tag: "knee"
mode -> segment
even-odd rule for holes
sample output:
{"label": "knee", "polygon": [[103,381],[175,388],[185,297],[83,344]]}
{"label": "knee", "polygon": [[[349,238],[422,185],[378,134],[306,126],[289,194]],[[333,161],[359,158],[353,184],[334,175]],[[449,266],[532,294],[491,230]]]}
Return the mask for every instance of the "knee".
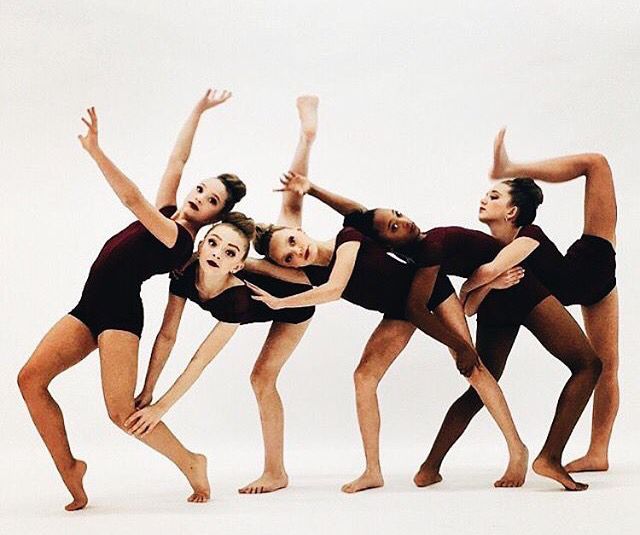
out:
{"label": "knee", "polygon": [[380,380],[378,376],[370,370],[365,367],[358,367],[355,371],[353,376],[355,385],[356,391],[374,391],[376,390]]}
{"label": "knee", "polygon": [[602,361],[594,351],[589,351],[585,359],[585,354],[580,355],[581,358],[572,361],[576,363],[569,367],[574,374],[580,372],[587,373],[592,376],[593,376],[596,381],[601,375],[603,367]]}
{"label": "knee", "polygon": [[109,418],[115,425],[124,430],[125,426],[124,424],[127,418],[133,413],[134,409],[133,403],[132,405],[124,404],[111,404],[107,406],[107,410]]}
{"label": "knee", "polygon": [[610,169],[610,167],[607,158],[603,154],[597,153],[593,153],[589,155],[589,165],[591,168],[604,169]]}
{"label": "knee", "polygon": [[32,393],[38,389],[46,388],[47,383],[39,373],[37,370],[27,364],[19,371],[17,378],[17,382],[20,390],[24,397],[25,397]]}
{"label": "knee", "polygon": [[277,373],[274,373],[268,369],[263,367],[254,367],[251,373],[250,378],[251,385],[255,395],[259,397],[264,394],[269,390],[275,388],[277,377]]}

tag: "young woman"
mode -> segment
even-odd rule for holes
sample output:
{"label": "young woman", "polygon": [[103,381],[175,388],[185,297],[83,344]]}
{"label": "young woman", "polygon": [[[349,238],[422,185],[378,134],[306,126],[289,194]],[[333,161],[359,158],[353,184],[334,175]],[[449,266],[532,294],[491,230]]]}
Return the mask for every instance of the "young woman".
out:
{"label": "young woman", "polygon": [[[274,321],[251,374],[251,382],[258,404],[262,427],[264,446],[264,469],[262,475],[257,479],[239,489],[241,494],[257,494],[275,491],[288,486],[288,476],[284,466],[283,450],[284,446],[284,414],[282,402],[276,384],[280,371],[297,346],[309,325],[309,321],[297,322]],[[291,170],[300,173],[307,173],[311,149],[317,133],[317,124],[318,98],[314,96],[300,96],[296,102],[300,123],[300,135],[291,166]],[[151,402],[153,389],[163,365],[171,350],[175,341],[174,325],[166,316],[152,351],[151,363],[159,359],[163,363],[154,370],[149,368],[144,388],[136,399],[136,408],[143,408]],[[284,191],[282,204],[278,222],[282,224],[300,225],[301,197]],[[245,271],[237,274],[239,278],[270,286],[278,283],[275,279],[263,280]],[[173,313],[168,304],[167,314]],[[297,288],[308,289],[308,285]],[[156,352],[165,356],[157,357]],[[287,292],[285,288],[279,291]]]}
{"label": "young woman", "polygon": [[[184,371],[169,390],[155,403],[138,410],[126,420],[125,425],[134,436],[144,438],[153,432],[163,416],[200,376],[204,369],[223,349],[240,324],[273,321],[282,326],[301,324],[306,326],[313,314],[313,307],[275,311],[252,299],[252,293],[238,274],[243,267],[255,230],[254,221],[237,212],[232,212],[220,223],[215,224],[206,234],[198,249],[198,261],[188,266],[181,277],[172,281],[162,326],[155,343],[142,394],[150,401],[157,381],[175,341],[186,299],[192,300],[219,321],[201,345]],[[268,285],[276,294],[284,296],[307,289],[307,287],[259,277],[260,283]],[[286,360],[297,344],[299,337],[291,343],[282,358]],[[206,501],[210,496],[201,492],[194,501]],[[256,489],[256,492],[267,492],[272,489]],[[273,452],[266,448],[267,459]],[[255,276],[248,275],[252,280],[256,280]]]}
{"label": "young woman", "polygon": [[559,183],[585,176],[584,228],[582,235],[563,256],[539,226],[533,224],[538,206],[543,198],[541,189],[530,178],[517,178],[497,183],[481,200],[479,219],[489,227],[493,236],[506,245],[499,256],[494,261],[479,268],[465,284],[465,290],[470,291],[480,287],[497,273],[521,262],[540,279],[564,305],[581,304],[587,337],[603,362],[603,372],[595,389],[593,410],[591,442],[586,455],[568,464],[566,468],[570,472],[608,470],[608,448],[619,403],[618,371],[618,298],[615,275],[615,253],[617,210],[612,173],[605,157],[599,154],[580,154],[524,164],[513,162],[508,157],[504,143],[505,129],[499,132],[494,145],[494,164],[491,175],[495,179],[524,176],[541,181]]}
{"label": "young woman", "polygon": [[[124,429],[124,421],[134,410],[134,392],[137,370],[137,355],[143,319],[140,289],[143,281],[156,274],[165,273],[183,264],[191,255],[194,237],[199,228],[218,219],[245,195],[245,185],[234,175],[226,174],[203,180],[191,191],[180,209],[176,208],[176,193],[200,118],[205,111],[226,101],[232,93],[208,90],[198,102],[181,130],[161,182],[154,205],[147,201],[136,186],[108,158],[98,144],[98,119],[94,108],[88,109],[89,119],[82,119],[88,128],[86,136],[78,136],[83,147],[95,161],[120,200],[138,219],[107,241],[93,264],[78,305],[52,327],[18,375],[18,383],[32,418],[73,500],[64,509],[77,510],[86,506],[88,499],[83,486],[86,464],[71,453],[61,410],[49,392],[48,385],[56,376],[82,360],[95,349],[99,348],[103,393],[109,416],[117,426]],[[187,478],[193,490],[190,502],[208,491],[205,457],[189,451],[175,437],[163,423],[141,440],[173,461]]]}
{"label": "young woman", "polygon": [[[601,363],[576,323],[557,300],[534,280],[528,278],[513,288],[489,300],[485,315],[490,319],[479,322],[478,350],[485,364],[493,374],[505,361],[511,346],[501,338],[491,336],[492,327],[524,324],[543,344],[555,356],[568,366],[572,373],[561,394],[555,416],[545,445],[533,464],[534,470],[539,474],[556,480],[569,490],[585,490],[587,486],[572,479],[562,466],[561,455],[568,439],[593,390],[601,370]],[[480,232],[456,227],[440,227],[423,234],[411,220],[395,210],[379,209],[365,211],[361,210],[347,217],[345,221],[385,244],[412,258],[419,268],[414,287],[418,284],[421,292],[409,298],[409,307],[428,297],[437,277],[441,273],[469,276],[479,266],[497,255],[501,246],[496,240]],[[424,463],[414,480],[420,487],[440,481],[439,466]],[[341,199],[310,185],[304,188],[331,206],[336,206]],[[444,442],[453,438],[443,424],[439,437]],[[291,298],[279,301],[290,306]]]}
{"label": "young woman", "polygon": [[[454,350],[458,368],[480,392],[508,442],[510,461],[506,472],[496,484],[500,486],[522,485],[527,467],[527,450],[517,433],[504,398],[496,382],[482,366],[474,349],[461,307],[448,280],[442,277],[432,282],[427,296],[413,268],[389,256],[384,249],[353,228],[345,228],[332,240],[321,242],[312,239],[299,229],[272,225],[258,229],[255,248],[281,267],[266,262],[252,267],[276,277],[299,282],[311,282],[316,288],[294,296],[279,299],[252,284],[248,285],[258,294],[255,298],[274,308],[308,306],[332,301],[342,297],[362,307],[384,313],[385,317],[370,339],[356,374],[357,409],[365,446],[367,466],[361,477],[342,487],[346,493],[384,485],[379,462],[379,415],[375,390],[359,388],[360,378],[371,373],[372,378],[367,378],[367,385],[376,384],[410,339],[416,326]],[[309,188],[298,187],[285,177],[285,188],[300,193]],[[346,202],[345,211],[354,208],[354,203]]]}

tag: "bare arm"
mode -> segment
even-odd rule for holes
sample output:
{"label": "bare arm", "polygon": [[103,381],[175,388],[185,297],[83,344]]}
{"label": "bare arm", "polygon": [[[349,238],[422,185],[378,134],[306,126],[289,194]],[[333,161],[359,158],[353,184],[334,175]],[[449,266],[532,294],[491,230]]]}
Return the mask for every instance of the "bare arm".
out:
{"label": "bare arm", "polygon": [[479,266],[470,277],[466,280],[461,289],[461,297],[464,301],[465,296],[471,291],[492,281],[509,269],[519,264],[531,254],[540,244],[537,240],[527,237],[518,237],[513,241],[502,249],[491,262]]}
{"label": "bare arm", "polygon": [[186,301],[184,298],[174,295],[170,292],[164,315],[162,324],[154,343],[151,354],[150,360],[145,379],[144,386],[140,394],[136,397],[136,401],[135,405],[137,409],[144,407],[151,403],[155,387],[165,365],[175,344],[178,330]]}
{"label": "bare arm", "polygon": [[222,103],[229,99],[232,94],[226,90],[218,94],[217,90],[208,89],[204,96],[200,99],[189,116],[181,129],[171,154],[157,193],[155,206],[159,208],[169,205],[175,205],[177,191],[185,165],[189,158],[195,133],[202,115],[205,111]]}
{"label": "bare arm", "polygon": [[465,295],[463,302],[465,315],[472,316],[476,314],[480,305],[491,290],[501,290],[506,289],[514,285],[519,283],[524,276],[524,269],[519,266],[516,266],[504,272],[489,283],[478,288]]}
{"label": "bare arm", "polygon": [[175,245],[178,235],[178,230],[175,222],[165,216],[154,206],[146,200],[138,188],[104,153],[98,144],[98,119],[94,108],[88,110],[90,121],[83,119],[89,130],[85,136],[78,136],[83,146],[94,160],[102,172],[111,187],[121,201],[152,234],[167,247]]}
{"label": "bare arm", "polygon": [[239,325],[235,324],[219,322],[213,329],[198,349],[183,372],[165,394],[154,404],[134,412],[125,422],[128,432],[139,437],[144,436],[152,430],[171,407],[187,392],[200,376],[205,368],[220,352],[235,332]]}
{"label": "bare arm", "polygon": [[249,257],[245,261],[245,269],[249,272],[267,276],[288,282],[303,284],[310,284],[310,282],[304,271],[298,269],[283,267],[263,259],[258,259]]}
{"label": "bare arm", "polygon": [[330,302],[340,299],[352,274],[360,244],[359,242],[352,241],[341,244],[336,252],[336,260],[328,281],[325,283],[310,290],[282,298],[275,297],[256,286],[247,282],[245,283],[255,292],[254,299],[263,302],[272,309],[306,307]]}

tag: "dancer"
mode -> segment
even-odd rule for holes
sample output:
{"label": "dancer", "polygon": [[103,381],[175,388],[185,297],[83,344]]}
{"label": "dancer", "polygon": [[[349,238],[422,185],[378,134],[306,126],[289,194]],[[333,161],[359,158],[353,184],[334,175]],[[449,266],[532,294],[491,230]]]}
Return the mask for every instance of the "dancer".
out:
{"label": "dancer", "polygon": [[[139,341],[143,325],[143,316],[140,289],[143,281],[156,274],[165,273],[183,264],[191,254],[194,237],[199,228],[218,219],[245,195],[245,185],[235,175],[227,174],[203,180],[191,191],[180,209],[176,208],[176,193],[201,115],[207,110],[221,104],[231,97],[231,93],[208,90],[198,102],[181,130],[159,187],[155,206],[147,201],[136,186],[109,159],[98,144],[98,119],[94,107],[88,110],[88,118],[82,119],[89,129],[85,136],[78,136],[83,147],[95,161],[119,199],[138,219],[107,241],[93,264],[78,305],[54,325],[42,340],[19,374],[18,383],[32,418],[73,500],[64,508],[69,511],[84,508],[88,501],[83,485],[87,464],[72,454],[60,408],[49,392],[48,385],[55,377],[82,360],[95,349],[99,349],[103,392],[110,420],[124,430],[124,421],[133,412]],[[209,495],[205,456],[188,451],[164,424],[160,424],[142,441],[170,459],[185,475],[193,490],[188,501],[204,501]]]}
{"label": "dancer", "polygon": [[[222,350],[241,324],[272,321],[281,326],[279,333],[282,338],[286,333],[285,325],[301,324],[306,327],[314,311],[312,307],[274,311],[252,299],[250,291],[238,274],[243,267],[255,229],[253,221],[240,213],[232,212],[221,222],[212,226],[198,246],[198,261],[189,265],[181,277],[171,282],[169,299],[166,308],[162,326],[155,343],[141,396],[150,402],[158,378],[168,358],[175,341],[186,299],[192,300],[219,321],[200,346],[186,368],[173,385],[157,402],[139,409],[126,420],[125,425],[131,434],[141,439],[152,433],[164,415],[189,389],[208,365]],[[295,285],[244,273],[244,277],[267,285],[276,293],[283,296],[306,290],[308,286]],[[273,359],[287,360],[300,338],[296,337],[286,346],[280,341],[281,355],[265,349]],[[275,489],[256,488],[252,493],[268,492]],[[273,453],[265,443],[267,461]],[[273,422],[265,421],[265,427],[268,431]]]}
{"label": "dancer", "polygon": [[[297,346],[311,321],[296,322],[274,321],[251,373],[251,383],[258,403],[264,443],[264,470],[260,477],[239,489],[240,494],[257,494],[275,491],[284,488],[288,485],[288,477],[284,464],[284,414],[282,402],[276,386],[280,371]],[[298,98],[296,102],[300,123],[300,134],[290,170],[307,174],[311,149],[317,133],[318,97],[305,95]],[[296,226],[300,225],[301,199],[299,195],[283,192],[282,203],[278,223]],[[172,323],[165,318],[153,349],[151,362],[158,358],[155,353],[164,354],[167,359],[175,340]],[[151,402],[153,388],[165,361],[154,373],[149,367],[144,388],[136,399],[136,408],[143,408]],[[278,282],[273,279],[265,280],[244,270],[236,274],[240,278],[271,287]],[[287,289],[286,284],[283,289],[277,290],[286,294]],[[167,304],[167,314],[171,313]],[[308,289],[307,285],[298,288]],[[248,257],[245,262],[252,262]]]}
{"label": "dancer", "polygon": [[[281,299],[272,296],[255,285],[248,285],[258,294],[255,298],[274,308],[305,306],[333,301],[342,297],[365,308],[383,312],[385,317],[370,339],[356,374],[356,385],[361,376],[370,371],[374,374],[367,384],[377,383],[410,339],[415,326],[453,349],[458,368],[482,394],[507,441],[510,457],[509,467],[497,484],[523,484],[527,467],[527,450],[517,433],[502,393],[493,378],[482,366],[473,347],[462,309],[448,280],[441,277],[432,282],[427,295],[413,269],[389,257],[384,249],[353,228],[344,228],[334,240],[319,242],[310,238],[299,229],[272,225],[259,230],[255,245],[257,251],[284,267],[279,268],[265,261],[263,269],[272,276],[299,281],[308,280],[317,287],[312,290]],[[363,436],[367,466],[361,477],[342,487],[346,493],[384,485],[379,462],[379,416],[375,392],[356,386],[358,414]],[[285,188],[291,191],[308,191],[308,187],[298,188],[291,180],[302,176],[290,175],[284,178]],[[391,344],[376,355],[371,349],[391,340]],[[341,206],[344,211],[352,209],[357,204],[348,202]],[[285,268],[288,266],[302,268],[302,272]],[[434,314],[428,313],[424,303]],[[379,357],[384,357],[385,361],[380,363]]]}
{"label": "dancer", "polygon": [[[529,277],[526,284],[522,283],[494,298],[493,306],[488,304],[487,320],[479,322],[479,329],[488,329],[478,334],[478,339],[483,341],[477,350],[492,374],[504,363],[513,342],[491,337],[489,331],[490,327],[501,324],[514,325],[524,324],[543,344],[555,356],[568,366],[572,373],[561,394],[556,412],[545,445],[533,464],[534,472],[556,480],[569,490],[585,490],[587,485],[575,482],[561,465],[561,455],[571,433],[591,394],[601,371],[601,363],[576,323],[559,302]],[[440,272],[469,277],[475,269],[497,255],[501,247],[498,241],[483,233],[457,227],[440,227],[422,234],[414,222],[396,210],[380,209],[365,211],[361,209],[345,218],[345,223],[355,226],[368,235],[412,258],[420,268],[416,278],[422,286],[421,298],[427,297],[435,279]],[[440,481],[439,466],[424,463],[414,480],[420,487]],[[303,188],[330,206],[349,206],[338,197],[310,185]],[[519,481],[498,482],[498,486],[520,486],[524,481],[524,477]],[[280,301],[290,306],[291,298]]]}
{"label": "dancer", "polygon": [[[493,262],[480,267],[465,284],[465,291],[471,291],[485,283],[496,273],[519,263],[531,270],[564,305],[581,304],[586,333],[593,347],[603,361],[603,371],[594,392],[591,441],[586,455],[566,465],[568,472],[603,471],[609,468],[608,451],[613,425],[619,405],[618,366],[618,301],[615,274],[615,255],[617,208],[612,174],[606,158],[599,154],[580,154],[524,164],[510,161],[504,145],[505,129],[499,132],[494,145],[494,163],[491,173],[491,178],[522,177],[498,182],[481,200],[479,219],[490,227],[492,235],[507,246]],[[562,255],[540,227],[533,224],[538,206],[543,200],[542,192],[532,179],[556,183],[569,181],[585,175],[584,234]]]}

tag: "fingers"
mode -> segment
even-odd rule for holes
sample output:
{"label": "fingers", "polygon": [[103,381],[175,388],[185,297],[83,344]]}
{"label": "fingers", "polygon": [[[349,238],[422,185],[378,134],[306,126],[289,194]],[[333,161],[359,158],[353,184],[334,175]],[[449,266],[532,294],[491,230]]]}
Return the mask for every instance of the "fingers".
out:
{"label": "fingers", "polygon": [[245,284],[253,291],[257,294],[263,296],[269,296],[270,294],[254,284],[249,282],[245,280]]}
{"label": "fingers", "polygon": [[143,415],[139,412],[141,411],[136,411],[127,418],[124,423],[124,426],[128,428],[132,423],[142,416]]}

